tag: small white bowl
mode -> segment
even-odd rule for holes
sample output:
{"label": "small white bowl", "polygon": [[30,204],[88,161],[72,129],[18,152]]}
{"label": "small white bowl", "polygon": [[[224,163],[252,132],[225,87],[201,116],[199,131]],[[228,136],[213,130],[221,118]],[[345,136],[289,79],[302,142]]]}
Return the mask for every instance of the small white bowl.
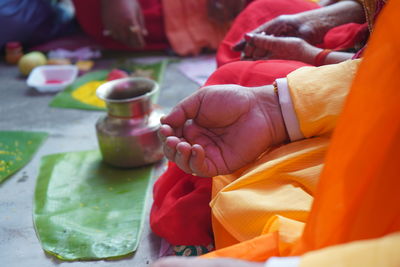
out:
{"label": "small white bowl", "polygon": [[40,92],[55,92],[60,91],[64,89],[69,85],[73,83],[77,76],[78,72],[78,67],[71,65],[45,65],[36,67],[32,70],[27,80],[27,85],[36,89]]}

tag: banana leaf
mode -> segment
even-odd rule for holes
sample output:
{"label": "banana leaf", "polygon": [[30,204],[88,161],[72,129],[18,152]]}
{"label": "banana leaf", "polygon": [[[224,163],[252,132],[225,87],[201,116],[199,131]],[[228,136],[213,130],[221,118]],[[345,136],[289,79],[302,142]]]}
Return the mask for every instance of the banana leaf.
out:
{"label": "banana leaf", "polygon": [[152,165],[133,169],[123,169],[111,167],[102,162],[100,152],[96,150],[48,155],[42,158],[41,166],[35,189],[33,218],[36,232],[44,250],[62,260],[83,260],[113,258],[130,254],[136,250],[139,243],[145,215],[145,207],[153,170]]}
{"label": "banana leaf", "polygon": [[12,175],[17,171],[28,163],[34,154],[46,138],[47,138],[48,134],[43,132],[12,131],[11,131],[0,131],[0,183]]}

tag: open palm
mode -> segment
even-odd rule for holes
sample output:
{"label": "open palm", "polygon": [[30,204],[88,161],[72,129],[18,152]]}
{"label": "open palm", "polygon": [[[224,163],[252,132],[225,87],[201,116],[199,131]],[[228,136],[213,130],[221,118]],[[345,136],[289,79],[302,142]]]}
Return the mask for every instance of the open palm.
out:
{"label": "open palm", "polygon": [[177,163],[180,168],[189,173],[193,173],[202,176],[212,176],[231,173],[256,159],[265,150],[272,145],[284,141],[286,136],[277,98],[274,93],[272,86],[248,88],[235,85],[220,85],[203,88],[177,105],[162,121],[163,125],[160,132],[165,141],[164,152],[168,159]]}

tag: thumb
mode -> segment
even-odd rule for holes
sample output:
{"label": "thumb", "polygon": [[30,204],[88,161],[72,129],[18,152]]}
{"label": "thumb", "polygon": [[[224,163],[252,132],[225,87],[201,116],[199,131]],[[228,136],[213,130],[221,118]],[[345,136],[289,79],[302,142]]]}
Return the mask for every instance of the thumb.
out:
{"label": "thumb", "polygon": [[203,97],[203,90],[199,90],[190,96],[186,98],[176,105],[169,114],[162,118],[161,121],[162,124],[167,124],[174,128],[182,127],[188,119],[189,120],[195,118],[201,105],[201,100]]}

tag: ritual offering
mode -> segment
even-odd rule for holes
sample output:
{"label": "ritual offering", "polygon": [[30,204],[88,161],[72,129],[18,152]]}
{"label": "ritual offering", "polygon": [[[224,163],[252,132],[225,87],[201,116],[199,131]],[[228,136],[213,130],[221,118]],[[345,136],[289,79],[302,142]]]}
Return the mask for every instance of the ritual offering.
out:
{"label": "ritual offering", "polygon": [[[123,62],[116,65],[110,70],[98,70],[89,72],[79,77],[69,86],[64,90],[58,93],[52,100],[49,105],[52,107],[63,108],[79,109],[99,111],[100,110],[106,110],[105,102],[96,96],[96,91],[99,86],[109,80],[117,78],[126,77],[128,73],[130,76],[141,77],[145,77],[160,83],[161,83],[167,60],[161,61],[149,64],[140,64]],[[156,100],[158,96],[158,91],[154,98]]]}
{"label": "ritual offering", "polygon": [[7,178],[13,174],[21,168],[27,164],[39,147],[47,137],[47,133],[41,132],[13,131],[0,131],[0,182],[4,181]]}
{"label": "ritual offering", "polygon": [[42,158],[41,166],[35,189],[33,218],[36,232],[43,249],[48,253],[62,260],[82,260],[105,259],[119,257],[130,254],[137,249],[144,223],[146,202],[147,196],[150,191],[153,166],[129,169],[114,168],[104,163],[98,150],[93,151],[73,152],[49,155]]}
{"label": "ritual offering", "polygon": [[97,134],[99,145],[104,161],[114,166],[127,168],[140,166],[150,164],[163,159],[163,154],[161,141],[158,136],[158,130],[160,126],[160,120],[162,113],[154,107],[152,99],[157,94],[159,87],[155,81],[145,78],[138,78],[130,77],[110,81],[101,85],[97,90],[97,96],[101,99],[105,101],[108,114],[99,119],[96,125]]}
{"label": "ritual offering", "polygon": [[29,76],[27,80],[27,85],[34,88],[40,92],[57,92],[64,89],[68,86],[73,83],[77,76],[78,70],[76,66],[70,65],[47,65],[43,66],[39,66],[33,69]]}

